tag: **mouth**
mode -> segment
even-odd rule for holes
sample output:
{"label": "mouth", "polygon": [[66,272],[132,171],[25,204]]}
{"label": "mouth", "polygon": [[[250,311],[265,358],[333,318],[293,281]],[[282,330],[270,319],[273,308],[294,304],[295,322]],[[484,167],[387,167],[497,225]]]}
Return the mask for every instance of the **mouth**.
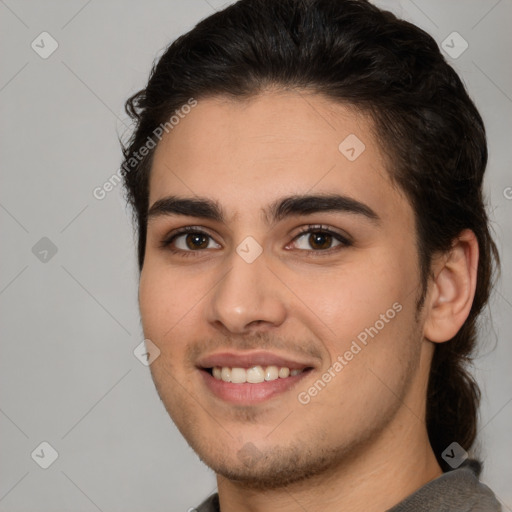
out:
{"label": "mouth", "polygon": [[304,378],[315,369],[310,363],[297,361],[266,352],[240,354],[226,353],[212,355],[200,361],[197,367],[209,392],[217,398],[229,403],[244,405],[251,405],[263,402],[292,389]]}
{"label": "mouth", "polygon": [[219,366],[203,369],[216,379],[225,382],[237,384],[250,383],[255,384],[293,377],[313,368],[307,367],[299,369],[272,365],[266,366],[256,365],[248,368]]}

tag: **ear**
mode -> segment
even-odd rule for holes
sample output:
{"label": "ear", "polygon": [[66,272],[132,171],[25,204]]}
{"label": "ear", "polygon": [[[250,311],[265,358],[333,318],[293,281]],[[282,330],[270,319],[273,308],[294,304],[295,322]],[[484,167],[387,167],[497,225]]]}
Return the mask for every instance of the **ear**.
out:
{"label": "ear", "polygon": [[433,342],[442,342],[450,340],[461,328],[468,316],[473,302],[476,287],[479,252],[477,239],[473,231],[466,229],[454,240],[450,251],[440,256],[433,264],[433,280],[430,284],[430,293],[427,300],[428,307],[424,325],[424,337]]}

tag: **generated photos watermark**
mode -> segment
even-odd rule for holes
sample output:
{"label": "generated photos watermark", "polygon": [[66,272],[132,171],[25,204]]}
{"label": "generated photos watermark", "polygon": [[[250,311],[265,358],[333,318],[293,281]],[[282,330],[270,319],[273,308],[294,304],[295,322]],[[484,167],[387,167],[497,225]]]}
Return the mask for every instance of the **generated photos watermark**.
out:
{"label": "generated photos watermark", "polygon": [[369,341],[379,334],[379,333],[403,308],[400,303],[396,302],[385,313],[381,314],[378,320],[371,326],[366,328],[358,334],[356,338],[352,342],[349,349],[337,357],[336,361],[323,373],[317,381],[305,391],[301,391],[297,396],[299,403],[306,405],[324,389],[329,382],[336,377],[363,348],[367,346]]}
{"label": "generated photos watermark", "polygon": [[92,192],[95,199],[102,200],[120,183],[125,175],[137,168],[141,161],[149,154],[150,150],[154,149],[165,133],[168,133],[178,125],[181,120],[185,118],[198,103],[196,99],[191,98],[177,110],[174,113],[165,123],[161,123],[158,127],[153,130],[152,135],[148,136],[146,142],[136,151],[132,152],[130,158],[126,160],[120,168],[113,174],[100,186],[95,187]]}

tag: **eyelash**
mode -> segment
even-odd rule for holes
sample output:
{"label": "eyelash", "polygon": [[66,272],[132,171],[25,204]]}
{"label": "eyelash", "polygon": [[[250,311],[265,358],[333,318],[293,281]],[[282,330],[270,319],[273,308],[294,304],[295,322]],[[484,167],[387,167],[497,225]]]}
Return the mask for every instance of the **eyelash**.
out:
{"label": "eyelash", "polygon": [[[308,225],[301,229],[299,233],[293,238],[292,242],[294,242],[305,234],[312,233],[319,233],[331,235],[336,240],[340,242],[340,245],[324,250],[309,250],[299,249],[299,251],[308,253],[313,257],[321,256],[332,253],[352,245],[352,241],[340,234],[322,225]],[[185,234],[198,234],[213,238],[207,233],[193,226],[187,226],[176,231],[162,241],[160,247],[169,251],[175,254],[179,254],[185,257],[195,257],[206,249],[196,250],[185,250],[173,248],[171,245],[178,236]]]}

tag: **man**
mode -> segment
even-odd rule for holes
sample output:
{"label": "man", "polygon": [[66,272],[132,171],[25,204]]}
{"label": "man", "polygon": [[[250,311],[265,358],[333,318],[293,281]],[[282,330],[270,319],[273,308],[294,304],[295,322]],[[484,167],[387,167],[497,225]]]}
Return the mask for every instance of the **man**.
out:
{"label": "man", "polygon": [[497,251],[489,232],[481,188],[487,157],[484,123],[454,70],[446,63],[433,39],[422,30],[362,0],[243,0],[206,19],[171,45],[154,68],[146,88],[129,99],[126,106],[137,126],[124,154],[123,177],[138,227],[139,303],[148,352],[159,352],[150,367],[159,396],[185,439],[217,476],[218,491],[199,506],[198,511],[335,511],[502,510],[492,491],[478,480],[481,465],[472,449],[477,433],[478,387],[464,366],[474,349],[477,317],[488,299]]}

